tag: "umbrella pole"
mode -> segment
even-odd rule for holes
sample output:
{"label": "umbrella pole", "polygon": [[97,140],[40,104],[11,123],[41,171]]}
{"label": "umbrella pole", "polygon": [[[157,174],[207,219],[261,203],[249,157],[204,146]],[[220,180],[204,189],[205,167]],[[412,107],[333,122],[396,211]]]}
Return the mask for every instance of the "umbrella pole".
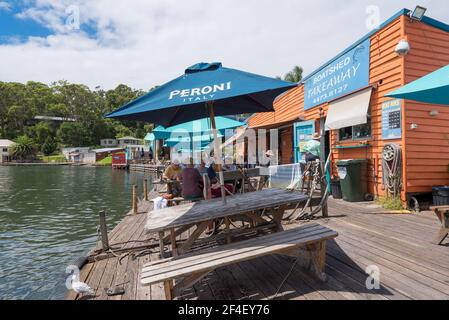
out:
{"label": "umbrella pole", "polygon": [[222,165],[222,161],[220,149],[220,144],[218,140],[217,128],[216,127],[215,115],[213,106],[213,102],[208,102],[207,105],[209,109],[210,116],[214,139],[214,153],[216,161],[218,167],[218,171],[221,188],[222,199],[224,204],[226,204],[226,192],[224,182],[224,177]]}

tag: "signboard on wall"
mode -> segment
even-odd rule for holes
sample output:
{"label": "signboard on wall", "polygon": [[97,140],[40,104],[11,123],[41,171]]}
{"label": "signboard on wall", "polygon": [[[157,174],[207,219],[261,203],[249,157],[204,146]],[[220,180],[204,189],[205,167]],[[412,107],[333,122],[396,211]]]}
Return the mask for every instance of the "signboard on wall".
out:
{"label": "signboard on wall", "polygon": [[387,140],[400,139],[402,138],[402,113],[401,115],[402,100],[398,99],[387,101],[382,104],[382,136],[383,140]]}
{"label": "signboard on wall", "polygon": [[367,39],[349,52],[328,64],[327,66],[321,69],[306,80],[304,86],[305,96],[304,109],[307,110],[329,101],[333,100],[369,85],[370,51],[370,39]]}

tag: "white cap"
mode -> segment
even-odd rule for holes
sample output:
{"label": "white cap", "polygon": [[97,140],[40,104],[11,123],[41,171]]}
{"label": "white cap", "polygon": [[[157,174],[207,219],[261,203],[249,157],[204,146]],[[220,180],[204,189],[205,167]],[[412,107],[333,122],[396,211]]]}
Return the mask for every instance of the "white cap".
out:
{"label": "white cap", "polygon": [[172,164],[177,166],[180,165],[180,161],[178,159],[174,159],[172,162]]}

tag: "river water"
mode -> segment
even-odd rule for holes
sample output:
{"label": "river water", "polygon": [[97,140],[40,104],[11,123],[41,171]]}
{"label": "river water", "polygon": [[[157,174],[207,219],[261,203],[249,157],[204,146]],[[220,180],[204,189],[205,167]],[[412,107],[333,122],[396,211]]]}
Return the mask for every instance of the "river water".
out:
{"label": "river water", "polygon": [[137,184],[141,192],[144,174],[121,171],[114,171],[110,168],[76,167],[0,167],[0,299],[63,299],[67,292],[65,285],[66,267],[74,260],[91,250],[97,241],[98,212],[106,209],[109,231],[117,224],[130,209],[132,185]]}

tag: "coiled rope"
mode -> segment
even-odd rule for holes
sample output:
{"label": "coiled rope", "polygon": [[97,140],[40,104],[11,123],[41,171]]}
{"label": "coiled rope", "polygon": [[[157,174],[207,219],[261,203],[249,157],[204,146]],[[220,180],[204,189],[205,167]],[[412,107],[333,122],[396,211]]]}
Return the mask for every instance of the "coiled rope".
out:
{"label": "coiled rope", "polygon": [[388,144],[384,146],[382,156],[383,184],[385,188],[389,195],[393,196],[394,198],[398,197],[402,189],[402,151],[400,146],[396,144]]}

